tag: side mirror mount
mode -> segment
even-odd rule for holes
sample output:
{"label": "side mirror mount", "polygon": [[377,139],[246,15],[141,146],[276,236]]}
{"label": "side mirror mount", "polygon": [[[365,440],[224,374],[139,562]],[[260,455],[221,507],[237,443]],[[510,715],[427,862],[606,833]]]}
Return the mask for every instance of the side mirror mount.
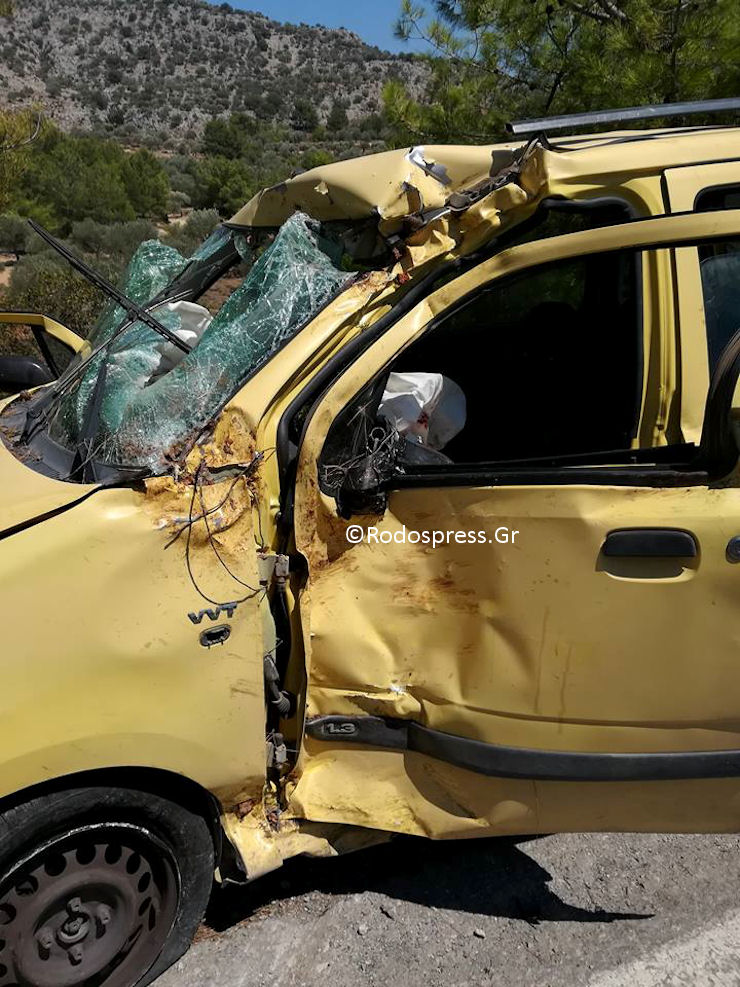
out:
{"label": "side mirror mount", "polygon": [[397,472],[403,440],[397,430],[385,419],[378,417],[378,407],[386,378],[382,376],[370,381],[351,403],[346,406],[333,422],[319,460],[319,478],[322,491],[335,499],[337,515],[346,520],[358,515],[379,516],[386,511],[390,482]]}
{"label": "side mirror mount", "polygon": [[54,378],[49,369],[40,360],[30,356],[0,356],[0,390],[12,394],[37,387],[51,382]]}
{"label": "side mirror mount", "polygon": [[388,498],[387,491],[383,489],[383,485],[393,473],[393,469],[379,469],[375,456],[371,454],[361,458],[347,468],[344,478],[335,496],[338,516],[346,520],[358,515],[382,515],[386,510]]}

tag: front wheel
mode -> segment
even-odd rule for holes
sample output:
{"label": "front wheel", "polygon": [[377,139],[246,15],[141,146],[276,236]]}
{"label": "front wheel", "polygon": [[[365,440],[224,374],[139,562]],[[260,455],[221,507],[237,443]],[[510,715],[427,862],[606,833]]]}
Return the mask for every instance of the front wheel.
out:
{"label": "front wheel", "polygon": [[212,885],[214,858],[212,838],[204,818],[160,796],[114,788],[88,788],[42,796],[0,815],[0,987],[145,987],[186,950],[204,912]]}

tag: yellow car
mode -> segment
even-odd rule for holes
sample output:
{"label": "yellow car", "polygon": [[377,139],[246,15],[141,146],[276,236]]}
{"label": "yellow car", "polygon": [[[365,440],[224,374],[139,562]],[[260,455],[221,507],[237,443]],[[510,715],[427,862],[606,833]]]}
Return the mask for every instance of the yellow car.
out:
{"label": "yellow car", "polygon": [[418,146],[320,167],[259,193],[188,260],[156,241],[141,245],[120,288],[111,286],[38,227],[39,233],[109,296],[108,306],[85,342],[45,315],[3,312],[0,322],[30,325],[44,358],[0,361],[6,393],[0,416],[0,590],[3,606],[0,792],[0,982],[48,987],[127,987],[148,984],[185,951],[201,918],[213,882],[249,882],[296,855],[332,856],[400,833],[441,838],[595,830],[735,832],[740,828],[740,507],[735,390],[740,363],[740,128],[710,127],[557,135],[630,116],[617,114],[518,125],[510,143],[481,147]]}

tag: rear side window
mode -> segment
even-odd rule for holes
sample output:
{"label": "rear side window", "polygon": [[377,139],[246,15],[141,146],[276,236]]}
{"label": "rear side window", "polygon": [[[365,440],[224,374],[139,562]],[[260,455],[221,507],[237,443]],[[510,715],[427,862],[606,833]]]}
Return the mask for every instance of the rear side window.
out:
{"label": "rear side window", "polygon": [[714,211],[740,208],[740,183],[739,183],[705,189],[698,193],[694,204],[695,211]]}
{"label": "rear side window", "polygon": [[710,372],[714,370],[720,355],[731,338],[740,328],[740,237],[705,244],[699,247],[700,266],[702,281]]}

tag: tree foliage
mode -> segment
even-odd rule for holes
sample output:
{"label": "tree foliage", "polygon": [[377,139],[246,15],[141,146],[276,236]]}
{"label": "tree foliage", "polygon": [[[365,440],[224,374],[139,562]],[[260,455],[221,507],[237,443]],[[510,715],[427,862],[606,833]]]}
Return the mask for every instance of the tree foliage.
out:
{"label": "tree foliage", "polygon": [[349,122],[346,108],[342,103],[334,102],[327,119],[326,128],[329,133],[334,135],[345,131],[349,124]]}
{"label": "tree foliage", "polygon": [[109,223],[134,220],[137,216],[165,216],[169,183],[161,163],[147,150],[128,155],[117,143],[90,137],[75,137],[63,134],[54,128],[47,128],[27,156],[26,166],[10,196],[11,204],[17,212],[32,217],[62,233],[67,233],[74,222],[89,218],[101,223]]}
{"label": "tree foliage", "polygon": [[15,254],[16,259],[27,252],[31,230],[26,220],[16,214],[0,214],[0,252],[11,253]]}
{"label": "tree foliage", "polygon": [[212,209],[193,210],[184,222],[173,229],[167,237],[167,243],[179,251],[184,256],[189,257],[193,252],[213,231],[220,222],[219,213]]}
{"label": "tree foliage", "polygon": [[38,113],[30,109],[15,111],[0,109],[0,213],[8,207],[13,189],[23,173],[29,159],[29,150],[41,131],[42,121]]}
{"label": "tree foliage", "polygon": [[230,215],[237,211],[258,189],[249,168],[243,161],[222,157],[207,157],[198,163],[197,185],[192,204],[201,209],[214,209],[223,215]]}
{"label": "tree foliage", "polygon": [[104,300],[100,292],[87,281],[70,269],[61,267],[53,259],[43,256],[26,258],[18,265],[3,303],[12,310],[41,312],[56,319],[80,335],[86,336],[95,322],[102,308]]}
{"label": "tree foliage", "polygon": [[301,159],[301,165],[304,169],[308,170],[322,166],[331,163],[333,159],[332,155],[325,150],[314,148],[306,151]]}
{"label": "tree foliage", "polygon": [[166,218],[168,198],[170,187],[168,176],[162,165],[150,151],[143,149],[135,152],[127,157],[122,166],[122,177],[124,186],[135,215],[142,217]]}
{"label": "tree foliage", "polygon": [[317,111],[312,101],[308,99],[301,98],[296,100],[293,106],[291,117],[291,124],[297,131],[310,132],[314,130],[319,124],[319,119]]}
{"label": "tree foliage", "polygon": [[396,31],[400,37],[426,40],[433,74],[426,98],[415,100],[399,82],[388,83],[383,98],[398,139],[482,139],[501,133],[505,119],[603,108],[726,96],[740,89],[740,20],[737,16],[737,0],[434,0],[432,12],[413,0],[404,0]]}
{"label": "tree foliage", "polygon": [[259,125],[253,118],[243,113],[236,113],[227,118],[214,118],[208,121],[204,129],[204,134],[202,142],[202,150],[207,155],[236,159],[243,156],[247,151],[250,140],[258,131]]}

